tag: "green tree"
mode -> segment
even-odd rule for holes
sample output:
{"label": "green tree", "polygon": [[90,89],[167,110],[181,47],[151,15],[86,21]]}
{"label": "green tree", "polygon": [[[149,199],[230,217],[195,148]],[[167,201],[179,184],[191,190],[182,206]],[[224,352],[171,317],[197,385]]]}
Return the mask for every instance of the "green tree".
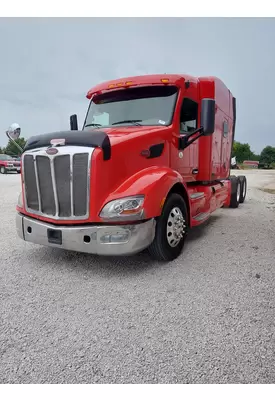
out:
{"label": "green tree", "polygon": [[260,163],[269,166],[273,163],[275,163],[275,147],[270,146],[266,146],[262,151],[260,155]]}
{"label": "green tree", "polygon": [[242,163],[245,160],[255,160],[256,155],[252,152],[249,144],[247,143],[244,144],[236,141],[234,141],[233,146],[232,153],[232,157],[236,157],[236,159],[238,163]]}
{"label": "green tree", "polygon": [[[10,140],[5,149],[5,153],[12,156],[16,156],[16,155],[20,154],[20,152],[18,148],[17,149],[16,145],[11,141]],[[15,140],[15,142],[23,149],[26,143],[26,140],[22,137]]]}
{"label": "green tree", "polygon": [[252,152],[252,154],[250,160],[255,161],[260,161],[260,155],[256,154]]}

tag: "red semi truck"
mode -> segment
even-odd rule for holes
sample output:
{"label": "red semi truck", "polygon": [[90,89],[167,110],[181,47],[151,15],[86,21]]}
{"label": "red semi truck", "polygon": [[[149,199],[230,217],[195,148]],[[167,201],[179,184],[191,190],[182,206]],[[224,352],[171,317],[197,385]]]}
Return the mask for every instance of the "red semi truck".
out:
{"label": "red semi truck", "polygon": [[82,130],[78,129],[77,115],[70,116],[71,130],[34,136],[27,141],[22,157],[22,191],[18,200],[16,220],[17,231],[20,238],[33,243],[81,252],[103,255],[131,255],[147,248],[154,259],[165,261],[173,260],[180,255],[189,229],[205,222],[216,209],[223,207],[237,207],[245,200],[247,183],[245,176],[230,176],[231,153],[236,121],[236,100],[222,81],[215,77],[195,77],[184,75],[156,75],[136,76],[102,83],[91,89],[86,96],[90,101]]}

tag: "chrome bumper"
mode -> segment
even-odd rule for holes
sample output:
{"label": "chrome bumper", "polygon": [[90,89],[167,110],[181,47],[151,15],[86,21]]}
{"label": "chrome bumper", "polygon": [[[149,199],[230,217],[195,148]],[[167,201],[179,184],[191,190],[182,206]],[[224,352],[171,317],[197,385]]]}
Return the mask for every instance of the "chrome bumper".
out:
{"label": "chrome bumper", "polygon": [[145,249],[152,243],[155,233],[155,220],[153,219],[135,225],[97,226],[80,226],[74,227],[53,225],[40,221],[26,217],[21,214],[17,213],[16,218],[16,227],[18,236],[22,239],[26,241],[41,245],[48,246],[81,252],[102,255],[129,255],[137,253]]}
{"label": "chrome bumper", "polygon": [[16,171],[17,169],[17,167],[11,166],[13,167],[9,166],[7,166],[4,168],[8,171]]}

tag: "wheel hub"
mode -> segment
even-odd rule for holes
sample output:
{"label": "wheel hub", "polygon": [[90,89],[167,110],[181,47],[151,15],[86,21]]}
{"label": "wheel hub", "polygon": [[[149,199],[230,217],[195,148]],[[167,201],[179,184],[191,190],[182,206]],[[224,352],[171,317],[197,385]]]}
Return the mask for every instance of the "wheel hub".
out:
{"label": "wheel hub", "polygon": [[181,239],[182,239],[185,232],[186,224],[185,226],[185,221],[183,215],[181,211],[178,207],[174,207],[171,211],[168,218],[167,225],[167,240],[170,246],[173,247],[177,246]]}

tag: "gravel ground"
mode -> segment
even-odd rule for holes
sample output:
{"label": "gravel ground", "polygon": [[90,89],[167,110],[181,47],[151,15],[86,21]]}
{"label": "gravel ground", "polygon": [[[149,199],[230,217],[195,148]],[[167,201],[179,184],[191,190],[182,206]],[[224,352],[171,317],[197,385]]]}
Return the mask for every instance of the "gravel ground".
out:
{"label": "gravel ground", "polygon": [[274,268],[275,234],[274,223],[275,195],[265,193],[256,188],[275,181],[275,173],[268,171],[248,171],[247,175],[249,188],[247,201],[237,209],[219,209],[204,226],[193,230],[179,259],[166,265],[152,262],[147,254],[124,258],[101,258],[28,244],[17,238],[14,225],[15,207],[19,190],[19,175],[0,176],[1,243],[0,258],[0,383],[275,383],[275,300],[275,277]]}

